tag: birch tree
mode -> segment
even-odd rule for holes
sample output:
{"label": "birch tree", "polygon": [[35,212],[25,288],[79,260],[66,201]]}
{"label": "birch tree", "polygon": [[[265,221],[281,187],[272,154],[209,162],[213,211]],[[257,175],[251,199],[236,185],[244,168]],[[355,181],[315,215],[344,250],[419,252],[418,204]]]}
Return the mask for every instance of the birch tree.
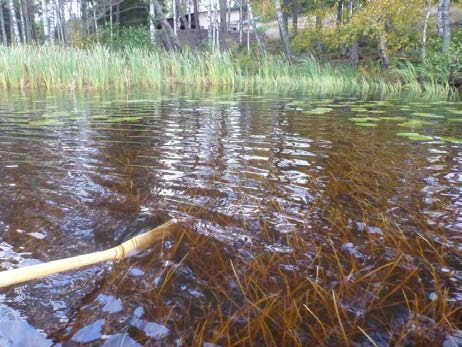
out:
{"label": "birch tree", "polygon": [[149,5],[149,20],[150,36],[151,44],[155,46],[156,44],[156,32],[155,13],[156,15],[154,1],[150,0]]}
{"label": "birch tree", "polygon": [[283,44],[284,52],[286,58],[288,62],[292,62],[292,55],[287,31],[285,30],[284,21],[281,5],[279,0],[274,0],[275,9],[276,11],[279,29],[281,40]]}
{"label": "birch tree", "polygon": [[16,11],[15,7],[14,0],[9,0],[8,5],[9,3],[10,21],[10,25],[11,31],[10,29],[11,36],[11,40],[12,44],[21,44],[20,37],[19,29],[16,15]]}
{"label": "birch tree", "polygon": [[427,36],[427,32],[428,24],[431,12],[432,5],[430,0],[427,0],[427,7],[424,19],[424,22],[422,32],[422,43],[421,41],[422,46],[421,57],[422,61],[425,61],[426,57],[426,50]]}
{"label": "birch tree", "polygon": [[440,0],[438,5],[437,18],[437,22],[438,32],[443,42],[443,52],[447,52],[449,48],[450,42],[450,27],[449,16],[450,0]]}
{"label": "birch tree", "polygon": [[173,50],[177,51],[181,51],[181,45],[177,37],[170,26],[166,18],[161,5],[160,4],[158,0],[150,0],[153,2],[156,15],[160,22],[167,38],[167,39],[171,41],[171,45]]}
{"label": "birch tree", "polygon": [[0,0],[0,27],[2,38],[2,42],[4,46],[7,46],[8,44],[8,38],[7,38],[5,25],[3,9],[3,1]]}
{"label": "birch tree", "polygon": [[248,2],[247,5],[248,12],[249,14],[249,18],[252,24],[253,29],[254,33],[257,43],[260,54],[263,55],[265,54],[265,50],[263,42],[257,30],[257,28],[255,20],[250,2]]}

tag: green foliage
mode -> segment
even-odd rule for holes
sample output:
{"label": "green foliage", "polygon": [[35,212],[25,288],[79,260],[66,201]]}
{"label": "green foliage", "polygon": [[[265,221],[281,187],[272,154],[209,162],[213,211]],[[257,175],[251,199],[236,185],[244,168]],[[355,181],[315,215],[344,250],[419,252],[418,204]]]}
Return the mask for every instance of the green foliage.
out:
{"label": "green foliage", "polygon": [[114,24],[111,31],[111,26],[108,24],[99,29],[97,34],[90,36],[90,42],[100,44],[115,50],[119,50],[141,48],[148,48],[152,47],[150,40],[149,28],[144,26],[132,26],[120,28]]}

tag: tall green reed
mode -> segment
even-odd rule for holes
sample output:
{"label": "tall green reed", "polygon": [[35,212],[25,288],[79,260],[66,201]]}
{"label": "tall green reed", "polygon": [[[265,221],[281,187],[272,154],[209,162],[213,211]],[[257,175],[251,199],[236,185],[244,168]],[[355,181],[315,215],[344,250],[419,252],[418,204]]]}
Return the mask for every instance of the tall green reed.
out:
{"label": "tall green reed", "polygon": [[443,76],[448,72],[445,67],[428,66],[428,62],[418,66],[406,61],[391,72],[377,69],[364,69],[349,65],[334,65],[330,63],[323,63],[312,57],[305,58],[296,64],[288,64],[282,57],[273,55],[257,56],[252,61],[255,69],[249,69],[246,62],[240,59],[230,52],[196,52],[188,51],[177,53],[136,48],[119,51],[114,51],[102,46],[95,46],[87,50],[69,47],[49,46],[6,47],[0,49],[0,88],[7,89],[77,89],[90,88],[105,89],[109,88],[122,89],[136,87],[145,87],[158,88],[168,85],[183,84],[205,86],[225,85],[235,87],[269,88],[279,90],[299,90],[327,94],[349,93],[362,94],[395,94],[405,91],[418,95],[435,97],[448,95],[449,87]]}

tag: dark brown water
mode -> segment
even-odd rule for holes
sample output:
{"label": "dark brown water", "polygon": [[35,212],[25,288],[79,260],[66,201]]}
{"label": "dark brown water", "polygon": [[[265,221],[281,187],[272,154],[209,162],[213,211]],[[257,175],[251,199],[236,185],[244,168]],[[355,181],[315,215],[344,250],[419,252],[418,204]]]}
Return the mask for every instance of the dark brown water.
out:
{"label": "dark brown water", "polygon": [[[344,222],[353,228],[380,235],[384,218],[405,233],[416,233],[423,225],[443,230],[456,253],[462,249],[462,103],[399,100],[379,101],[348,98],[313,99],[304,95],[180,93],[157,95],[141,92],[135,95],[2,95],[0,101],[0,268],[8,269],[99,250],[113,246],[170,218],[186,220],[197,233],[210,235],[226,248],[250,257],[256,249],[277,253],[291,252],[283,237],[292,233],[336,232],[332,222],[332,211],[341,211]],[[178,305],[206,297],[192,269],[162,260],[159,248],[117,265],[105,264],[58,275],[0,290],[0,346],[88,345],[139,346],[134,340],[172,344],[181,340],[171,316],[146,305],[150,291],[162,284],[158,275],[162,268],[176,266],[181,270],[183,280],[170,300]],[[462,304],[462,266],[455,260],[440,271],[451,273],[448,301]],[[343,247],[360,260],[363,256],[361,243],[345,242]],[[130,285],[119,285],[122,276]],[[174,245],[165,243],[165,251]]]}

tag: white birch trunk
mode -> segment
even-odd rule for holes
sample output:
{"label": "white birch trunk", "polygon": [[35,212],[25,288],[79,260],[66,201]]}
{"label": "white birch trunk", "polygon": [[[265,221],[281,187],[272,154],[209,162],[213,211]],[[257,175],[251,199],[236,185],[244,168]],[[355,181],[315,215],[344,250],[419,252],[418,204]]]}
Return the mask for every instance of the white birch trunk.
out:
{"label": "white birch trunk", "polygon": [[247,31],[247,52],[250,53],[250,20],[248,10],[247,13],[246,19]]}
{"label": "white birch trunk", "polygon": [[17,21],[16,12],[14,1],[15,0],[9,0],[9,4],[10,18],[12,32],[11,33],[11,38],[12,44],[21,44],[20,37],[20,35]]}
{"label": "white birch trunk", "polygon": [[424,23],[422,33],[422,50],[421,55],[422,61],[425,61],[426,57],[426,50],[427,36],[427,32],[428,24],[431,12],[431,2],[427,3],[427,8],[424,20]]}
{"label": "white birch trunk", "polygon": [[263,55],[265,54],[265,50],[263,42],[257,30],[256,22],[255,21],[252,10],[250,2],[248,2],[247,5],[250,21],[251,21],[254,33],[256,39],[260,54]]}
{"label": "white birch trunk", "polygon": [[438,32],[443,41],[443,52],[447,52],[449,48],[450,42],[450,29],[449,16],[450,0],[440,0],[439,3],[437,16]]}
{"label": "white birch trunk", "polygon": [[241,46],[243,42],[243,0],[240,1],[239,10],[239,21],[238,25],[239,35],[239,42]]}
{"label": "white birch trunk", "polygon": [[172,1],[173,19],[173,24],[174,30],[173,30],[175,35],[177,35],[177,7],[176,0],[174,0]]}
{"label": "white birch trunk", "polygon": [[279,0],[274,0],[275,7],[277,15],[278,23],[282,41],[286,58],[289,62],[292,61],[292,55],[288,38],[288,35],[285,29],[283,15],[281,7],[280,2]]}
{"label": "white birch trunk", "polygon": [[156,45],[156,34],[155,15],[155,8],[154,4],[152,0],[150,0],[149,5],[149,16],[150,38],[152,45]]}
{"label": "white birch trunk", "polygon": [[8,40],[6,35],[6,31],[4,18],[3,7],[3,3],[4,2],[0,1],[0,25],[2,37],[2,42],[4,46],[7,46],[8,44]]}
{"label": "white birch trunk", "polygon": [[215,49],[219,51],[220,49],[220,26],[219,19],[220,21],[219,8],[219,0],[215,0],[214,6],[215,14]]}
{"label": "white birch trunk", "polygon": [[211,15],[212,8],[212,4],[211,0],[208,0],[207,12],[208,18],[208,36],[209,44],[213,45],[213,41],[212,32],[213,28],[212,27],[212,13]]}
{"label": "white birch trunk", "polygon": [[18,4],[19,9],[20,23],[21,33],[20,31],[21,39],[21,40],[24,44],[27,43],[26,36],[25,21],[23,7],[22,0],[19,0]]}

